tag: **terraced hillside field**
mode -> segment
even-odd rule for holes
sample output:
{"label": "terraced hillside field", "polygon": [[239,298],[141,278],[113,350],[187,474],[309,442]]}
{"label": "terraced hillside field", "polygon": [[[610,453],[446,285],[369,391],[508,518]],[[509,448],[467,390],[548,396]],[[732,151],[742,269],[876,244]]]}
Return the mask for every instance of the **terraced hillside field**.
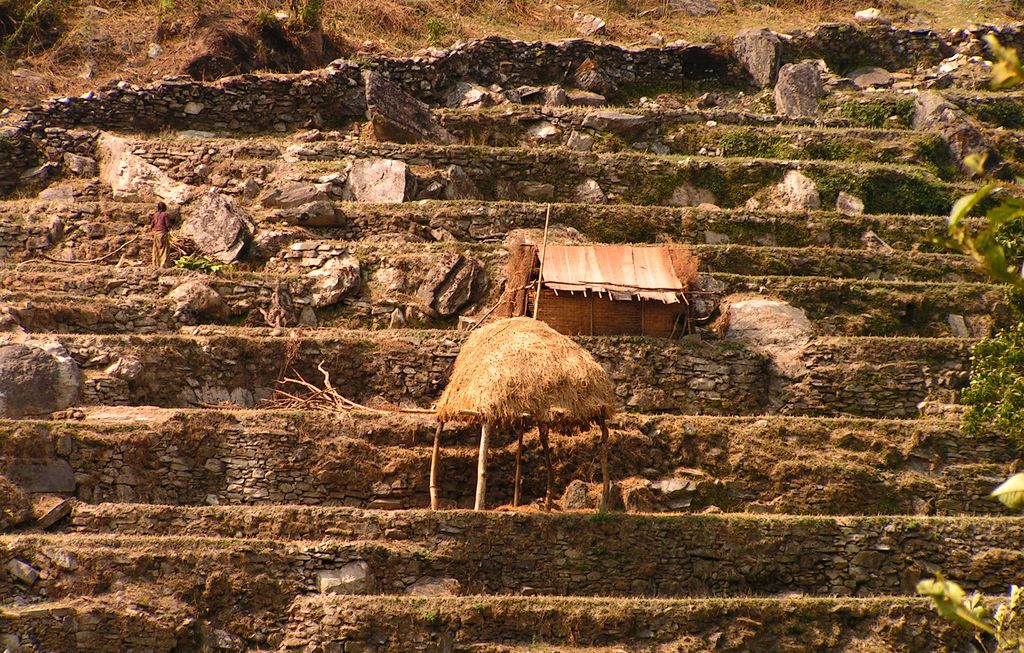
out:
{"label": "terraced hillside field", "polygon": [[[940,619],[914,588],[939,570],[969,589],[997,595],[1022,575],[1024,519],[1009,515],[987,493],[1020,464],[1015,446],[997,433],[962,434],[959,403],[975,342],[1012,322],[1004,294],[966,258],[938,244],[952,200],[978,183],[964,172],[965,147],[987,149],[993,177],[1020,171],[1020,97],[982,89],[983,29],[946,34],[877,25],[841,25],[793,35],[747,34],[730,46],[671,46],[633,50],[581,41],[529,44],[490,38],[427,57],[336,62],[324,70],[288,75],[251,75],[204,83],[175,78],[140,87],[122,84],[9,113],[0,142],[0,364],[0,528],[0,646],[13,653],[130,651],[429,652],[969,651],[972,635]],[[612,511],[597,513],[598,433],[554,440],[556,511],[539,510],[545,481],[537,433],[526,434],[524,509],[511,510],[514,434],[496,435],[485,512],[472,512],[478,433],[452,424],[444,428],[440,511],[426,510],[434,420],[427,410],[442,392],[469,325],[486,317],[503,292],[510,244],[538,239],[548,215],[556,242],[687,245],[700,259],[693,334],[673,340],[625,336],[577,338],[611,374],[623,411],[611,422]],[[799,309],[810,331],[771,343],[737,333],[736,297]],[[374,410],[326,412],[274,401],[289,375],[322,384],[321,364],[344,396]],[[176,214],[171,256],[201,269],[151,267],[148,219],[158,198]],[[790,112],[789,64],[812,77],[810,102]],[[392,80],[399,105],[381,108],[365,90],[375,74]],[[1023,40],[1013,25],[1000,33],[1008,44]]]}

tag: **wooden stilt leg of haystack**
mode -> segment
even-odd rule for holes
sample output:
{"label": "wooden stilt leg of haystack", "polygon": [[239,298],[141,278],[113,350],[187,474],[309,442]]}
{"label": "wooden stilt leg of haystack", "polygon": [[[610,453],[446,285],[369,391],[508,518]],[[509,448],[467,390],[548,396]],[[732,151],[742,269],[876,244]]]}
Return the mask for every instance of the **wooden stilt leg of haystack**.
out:
{"label": "wooden stilt leg of haystack", "polygon": [[554,479],[550,446],[549,439],[548,424],[540,424],[538,428],[540,438],[545,458],[546,473],[547,475],[546,484],[545,511],[551,511]]}
{"label": "wooden stilt leg of haystack", "polygon": [[486,482],[487,472],[487,460],[489,443],[492,427],[490,423],[484,422],[481,427],[480,451],[479,452],[477,481],[475,505],[475,510],[479,511],[485,509]]}
{"label": "wooden stilt leg of haystack", "polygon": [[602,479],[602,491],[599,511],[603,512],[607,512],[610,488],[609,472],[608,453],[608,447],[609,431],[604,417],[599,417],[598,422],[601,432],[600,448]]}
{"label": "wooden stilt leg of haystack", "polygon": [[434,437],[430,469],[429,487],[431,508],[433,510],[439,510],[438,469],[439,465],[441,436],[444,424],[443,422],[437,425]]}
{"label": "wooden stilt leg of haystack", "polygon": [[518,440],[515,463],[514,486],[513,507],[517,507],[520,505],[521,493],[521,465],[523,448],[524,430],[520,428],[518,429]]}

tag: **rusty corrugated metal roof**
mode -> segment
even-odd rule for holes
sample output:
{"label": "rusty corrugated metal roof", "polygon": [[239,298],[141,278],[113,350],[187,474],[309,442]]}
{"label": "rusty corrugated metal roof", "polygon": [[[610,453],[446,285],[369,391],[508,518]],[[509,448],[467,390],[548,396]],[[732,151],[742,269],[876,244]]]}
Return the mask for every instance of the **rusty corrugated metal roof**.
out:
{"label": "rusty corrugated metal roof", "polygon": [[669,303],[678,303],[685,289],[674,269],[668,249],[659,247],[636,247],[620,245],[592,246],[549,245],[546,249],[542,274],[542,281],[547,288],[557,291],[608,293],[613,299],[629,300],[637,297]]}

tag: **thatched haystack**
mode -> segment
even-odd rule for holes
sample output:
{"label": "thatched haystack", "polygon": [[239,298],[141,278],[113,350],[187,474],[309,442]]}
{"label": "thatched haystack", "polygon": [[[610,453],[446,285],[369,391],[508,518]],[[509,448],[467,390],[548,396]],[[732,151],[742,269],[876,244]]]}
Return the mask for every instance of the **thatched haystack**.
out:
{"label": "thatched haystack", "polygon": [[604,489],[602,507],[606,505],[608,491],[607,430],[606,419],[613,415],[618,403],[611,380],[606,371],[579,345],[542,322],[526,317],[498,320],[472,333],[463,346],[456,360],[450,381],[436,408],[439,425],[435,434],[430,483],[431,505],[436,509],[438,505],[437,469],[440,452],[440,437],[444,422],[453,421],[481,424],[481,436],[475,509],[483,509],[485,501],[487,458],[490,437],[493,429],[516,429],[519,434],[516,461],[514,505],[518,505],[524,430],[529,424],[537,426],[546,461],[547,473],[546,507],[550,510],[553,478],[548,432],[551,427],[563,432],[570,432],[596,422],[601,428],[601,459]]}
{"label": "thatched haystack", "polygon": [[496,428],[505,428],[527,423],[543,423],[560,430],[571,430],[588,426],[599,418],[610,418],[615,411],[617,400],[612,382],[607,373],[582,347],[542,322],[530,318],[521,317],[496,321],[473,332],[464,344],[455,362],[451,378],[436,408],[439,421],[489,423]]}

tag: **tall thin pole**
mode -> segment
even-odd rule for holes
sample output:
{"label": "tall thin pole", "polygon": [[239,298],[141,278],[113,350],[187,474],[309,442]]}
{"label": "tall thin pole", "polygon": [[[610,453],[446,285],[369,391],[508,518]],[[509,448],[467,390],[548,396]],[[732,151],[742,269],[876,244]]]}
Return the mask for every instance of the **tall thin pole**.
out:
{"label": "tall thin pole", "polygon": [[547,206],[540,259],[540,268],[538,274],[533,311],[533,316],[536,320],[538,317],[539,304],[541,292],[543,268],[545,259],[549,225],[551,212],[550,202]]}
{"label": "tall thin pole", "polygon": [[518,442],[515,461],[514,484],[513,507],[517,507],[520,505],[521,485],[521,467],[523,447],[524,430],[521,426],[518,430]]}
{"label": "tall thin pole", "polygon": [[478,511],[483,510],[485,505],[487,466],[488,449],[492,426],[489,422],[484,422],[481,427],[481,434],[478,464],[477,483],[474,509]]}
{"label": "tall thin pole", "polygon": [[604,512],[608,510],[608,506],[610,489],[608,451],[608,441],[609,431],[604,417],[602,416],[598,420],[601,433],[600,444],[600,457],[602,476],[602,489],[600,507],[600,512]]}
{"label": "tall thin pole", "polygon": [[439,506],[439,501],[438,482],[437,482],[440,453],[441,434],[443,429],[444,423],[440,422],[437,427],[435,432],[433,446],[430,469],[429,487],[431,507],[432,510],[438,510]]}

